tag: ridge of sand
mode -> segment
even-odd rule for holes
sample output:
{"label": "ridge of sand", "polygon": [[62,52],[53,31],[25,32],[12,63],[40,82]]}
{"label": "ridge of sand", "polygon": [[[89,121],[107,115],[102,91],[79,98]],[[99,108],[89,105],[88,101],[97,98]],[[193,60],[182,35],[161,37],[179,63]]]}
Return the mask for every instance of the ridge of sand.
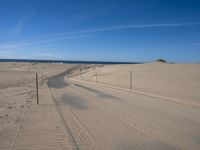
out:
{"label": "ridge of sand", "polygon": [[[200,91],[199,93],[200,85],[200,64],[177,64],[159,63],[155,62],[157,63],[143,64],[117,65],[105,65],[102,67],[90,68],[85,71],[82,76],[83,80],[95,82],[96,80],[96,73],[97,75],[97,79],[99,83],[111,85],[129,89],[130,85],[130,72],[131,70],[133,75],[132,80],[132,85],[133,89],[139,91],[147,93],[152,94],[180,99],[189,101],[199,103]],[[74,76],[73,79],[81,79],[80,76]]]}
{"label": "ridge of sand", "polygon": [[200,104],[198,103],[185,100],[171,97],[158,95],[149,93],[147,92],[143,92],[131,89],[129,89],[121,87],[111,85],[102,83],[95,82],[80,80],[81,79],[68,78],[69,82],[70,80],[72,81],[84,83],[95,84],[93,85],[103,86],[109,88],[115,89],[119,92],[128,92],[136,94],[143,95],[149,97],[157,98],[162,100],[165,101],[169,101],[175,103],[180,104],[184,106],[190,107],[194,109],[200,110]]}

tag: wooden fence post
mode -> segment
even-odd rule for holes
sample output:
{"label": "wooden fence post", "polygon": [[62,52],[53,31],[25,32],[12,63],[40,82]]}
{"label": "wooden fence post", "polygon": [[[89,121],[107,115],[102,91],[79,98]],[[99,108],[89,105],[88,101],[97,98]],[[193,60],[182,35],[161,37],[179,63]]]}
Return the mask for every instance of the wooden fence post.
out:
{"label": "wooden fence post", "polygon": [[97,71],[96,74],[96,84],[98,80],[97,79]]}
{"label": "wooden fence post", "polygon": [[37,106],[39,104],[39,100],[38,91],[38,74],[36,72],[36,90],[37,102]]}
{"label": "wooden fence post", "polygon": [[132,71],[130,71],[130,89],[132,89]]}

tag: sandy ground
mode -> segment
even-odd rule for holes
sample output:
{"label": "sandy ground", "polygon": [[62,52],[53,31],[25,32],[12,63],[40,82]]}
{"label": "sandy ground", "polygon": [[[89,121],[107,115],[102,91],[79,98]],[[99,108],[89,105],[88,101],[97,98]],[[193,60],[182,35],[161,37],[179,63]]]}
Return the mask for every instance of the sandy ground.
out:
{"label": "sandy ground", "polygon": [[[135,65],[78,65],[56,64],[24,63],[0,63],[0,149],[36,150],[47,149],[45,150],[82,149],[86,150],[105,149],[113,150],[152,149],[199,149],[200,145],[200,108],[199,101],[200,95],[198,91],[200,84],[200,65],[194,64],[168,64],[158,63]],[[39,79],[39,95],[40,105],[36,105],[35,78],[35,73],[38,73]],[[133,90],[126,90],[130,86],[129,80],[130,70],[133,70]],[[80,67],[83,74],[84,75],[80,76]],[[96,71],[98,83],[95,83],[96,79]]]}
{"label": "sandy ground", "polygon": [[[52,140],[49,140],[51,133],[48,132],[55,130],[55,134],[62,134],[63,138],[62,142],[66,144],[66,140],[64,140],[64,135],[66,138],[66,134],[62,133],[64,131],[59,129],[58,122],[55,122],[56,118],[58,120],[57,114],[54,108],[47,108],[41,109],[43,106],[37,107],[36,104],[35,75],[38,72],[40,90],[39,97],[42,99],[41,104],[44,103],[46,104],[51,103],[51,97],[48,97],[49,93],[47,86],[45,88],[45,80],[42,81],[41,78],[45,79],[46,78],[51,75],[57,74],[58,72],[62,72],[68,68],[68,65],[53,64],[49,65],[50,64],[24,63],[0,63],[0,149],[4,150],[9,149],[28,149],[29,145],[34,149],[34,145],[38,145],[43,141],[40,139],[46,139],[42,135],[48,134],[46,140],[52,143]],[[46,131],[44,130],[48,124],[49,126]],[[16,144],[19,142],[23,142],[23,144]],[[54,118],[51,122],[49,118]],[[25,136],[22,134],[24,133],[28,134]],[[56,139],[53,138],[53,139],[56,144]],[[42,149],[46,147],[41,147],[38,149]],[[45,115],[48,111],[49,115]],[[31,139],[36,139],[35,142]],[[25,142],[28,140],[29,138],[29,142]],[[38,134],[38,137],[35,135]],[[54,149],[55,147],[51,148]]]}
{"label": "sandy ground", "polygon": [[[182,99],[197,102],[199,102],[200,98],[200,91],[199,93],[200,85],[200,64],[178,64],[156,63],[152,63],[150,64],[124,65],[108,65],[101,67],[91,68],[86,71],[83,75],[83,80],[92,81],[96,82],[96,72],[97,74],[97,79],[99,83],[103,83],[120,87],[130,88],[130,71],[132,71],[132,86],[134,90],[136,90],[150,93]],[[76,79],[80,79],[80,76],[77,76]]]}

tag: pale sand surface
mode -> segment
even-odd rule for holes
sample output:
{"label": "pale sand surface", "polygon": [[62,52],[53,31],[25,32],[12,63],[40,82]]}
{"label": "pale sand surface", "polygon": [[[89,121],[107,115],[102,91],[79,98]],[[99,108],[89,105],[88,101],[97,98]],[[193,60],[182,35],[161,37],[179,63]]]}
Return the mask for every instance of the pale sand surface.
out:
{"label": "pale sand surface", "polygon": [[[94,68],[90,68],[88,72],[83,75],[83,79],[89,81],[96,81],[96,71],[97,73],[97,79],[99,83],[103,83],[121,87],[128,88],[130,87],[130,71],[132,71],[133,77],[132,82],[132,86],[134,90],[135,90],[166,96],[187,100],[191,101],[200,102],[200,91],[199,93],[200,85],[200,64],[178,64],[156,63],[152,63],[148,64],[126,65],[108,65],[101,67]],[[80,76],[77,76],[76,79],[80,79]]]}
{"label": "pale sand surface", "polygon": [[[23,63],[0,63],[0,149],[5,150],[11,149],[26,150],[43,150],[83,149],[87,150],[104,149],[122,150],[143,149],[199,149],[200,145],[200,112],[199,101],[200,95],[198,91],[200,88],[200,65],[196,64],[168,64],[158,63],[134,65],[77,65],[57,64]],[[95,74],[98,73],[98,82],[124,88],[129,88],[129,71],[133,71],[133,89],[147,93],[143,95],[128,91],[104,86],[98,83],[96,84],[84,81],[95,81]],[[39,95],[40,105],[36,105],[35,80],[35,73],[38,73],[39,79]],[[169,97],[184,101],[182,103],[178,103]],[[83,76],[83,82],[80,76],[80,68],[82,68]],[[159,95],[155,97],[149,96],[148,93]],[[195,108],[187,104],[192,101]],[[169,100],[164,99],[160,96],[168,96]]]}
{"label": "pale sand surface", "polygon": [[[59,120],[55,107],[50,95],[48,88],[45,83],[45,80],[41,81],[41,74],[43,74],[43,78],[56,74],[63,71],[67,69],[69,65],[51,64],[20,63],[0,63],[0,149],[17,149],[21,150],[34,149],[61,149],[65,148],[70,149],[72,146],[69,144],[67,135]],[[40,107],[36,105],[35,78],[35,73],[38,73],[39,81],[39,91],[40,89],[39,97],[42,99]]]}

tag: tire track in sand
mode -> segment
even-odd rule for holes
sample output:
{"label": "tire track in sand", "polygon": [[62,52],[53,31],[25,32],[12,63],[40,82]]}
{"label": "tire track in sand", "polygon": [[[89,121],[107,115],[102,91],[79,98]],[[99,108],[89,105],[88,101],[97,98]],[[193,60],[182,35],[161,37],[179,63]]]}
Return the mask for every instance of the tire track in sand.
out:
{"label": "tire track in sand", "polygon": [[[81,88],[80,89],[77,93],[77,90],[68,89],[76,95],[80,95],[88,100],[89,100],[94,103],[96,103],[97,106],[101,107],[102,111],[103,109],[105,113],[106,111],[108,116],[109,115],[121,122],[125,123],[129,128],[130,129],[126,131],[129,132],[130,132],[132,128],[136,129],[138,131],[142,134],[146,136],[147,136],[158,139],[161,141],[169,143],[173,143],[173,141],[173,140],[168,138],[164,136],[163,136],[157,132],[153,131],[152,130],[145,127],[140,123],[138,121],[134,116],[133,113],[130,118],[129,116],[131,115],[121,110],[123,110],[123,108],[121,109],[120,110],[119,105],[115,105],[115,104],[108,101],[107,100],[105,104],[103,101],[98,101],[94,100],[95,98],[91,96],[91,95],[84,91],[86,90]],[[178,143],[174,143],[175,144],[180,146],[178,147],[183,147]]]}

